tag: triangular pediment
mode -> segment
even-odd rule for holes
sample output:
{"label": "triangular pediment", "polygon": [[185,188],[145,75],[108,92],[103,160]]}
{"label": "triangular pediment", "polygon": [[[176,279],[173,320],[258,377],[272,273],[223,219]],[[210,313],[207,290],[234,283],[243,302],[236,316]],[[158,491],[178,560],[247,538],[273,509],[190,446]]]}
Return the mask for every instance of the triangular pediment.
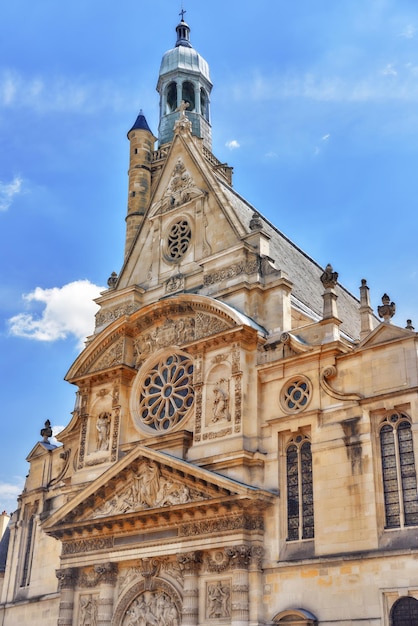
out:
{"label": "triangular pediment", "polygon": [[363,349],[394,341],[413,337],[417,333],[408,329],[404,329],[394,325],[383,322],[375,329],[358,345],[358,349]]}
{"label": "triangular pediment", "polygon": [[166,520],[167,516],[174,515],[176,519],[190,509],[226,506],[231,507],[234,503],[253,502],[262,508],[274,499],[274,495],[266,491],[243,484],[164,453],[138,445],[129,453],[52,515],[44,524],[44,529],[47,533],[57,537],[83,529],[87,530],[103,522],[108,527],[124,519],[136,520],[162,514]]}
{"label": "triangular pediment", "polygon": [[[216,165],[210,161],[216,158],[204,151],[202,146],[195,137],[175,135],[164,161],[151,195],[149,206],[139,227],[118,279],[117,289],[123,289],[133,284],[140,285],[147,289],[154,286],[154,281],[164,282],[181,268],[188,274],[202,271],[201,265],[206,258],[223,253],[239,245],[250,232],[249,226],[250,216],[244,222],[231,201],[230,195],[226,191],[225,181],[216,175]],[[175,224],[184,224],[188,230],[185,237],[187,252],[176,257],[169,245],[170,233]]]}

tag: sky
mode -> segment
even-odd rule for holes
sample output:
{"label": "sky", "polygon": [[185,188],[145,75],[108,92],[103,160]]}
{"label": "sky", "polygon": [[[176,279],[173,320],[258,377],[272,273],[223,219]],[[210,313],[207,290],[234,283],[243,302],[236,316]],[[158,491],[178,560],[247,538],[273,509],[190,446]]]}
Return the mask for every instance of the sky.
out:
{"label": "sky", "polygon": [[[49,0],[3,2],[0,13],[0,261],[4,276],[0,282],[0,383],[1,387],[0,510],[13,511],[29,467],[26,458],[40,437],[45,420],[50,420],[56,432],[70,421],[76,390],[63,378],[94,328],[95,298],[106,287],[108,276],[122,267],[127,199],[128,140],[126,136],[141,107],[155,135],[158,128],[158,95],[155,89],[162,55],[175,44],[181,0],[76,0],[66,3]],[[366,278],[375,312],[385,291],[398,308],[392,323],[405,328],[407,318],[418,326],[418,173],[418,4],[413,0],[247,0],[183,0],[193,46],[208,61],[214,86],[211,98],[213,150],[218,159],[234,167],[234,188],[321,266],[331,263],[342,284],[358,297],[361,280]]]}

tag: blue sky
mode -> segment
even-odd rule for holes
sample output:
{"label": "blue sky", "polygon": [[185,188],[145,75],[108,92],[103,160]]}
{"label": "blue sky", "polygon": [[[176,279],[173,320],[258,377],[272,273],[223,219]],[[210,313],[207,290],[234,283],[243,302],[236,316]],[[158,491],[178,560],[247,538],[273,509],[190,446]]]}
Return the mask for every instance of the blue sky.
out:
{"label": "blue sky", "polygon": [[[155,90],[162,53],[174,45],[181,0],[75,0],[65,4],[52,0],[4,2],[1,11],[0,66],[0,258],[4,276],[0,282],[0,378],[2,389],[0,477],[0,510],[12,511],[28,468],[25,458],[40,437],[39,432],[47,418],[57,427],[68,423],[74,403],[74,389],[62,380],[91,330],[96,308],[92,300],[122,263],[127,192],[128,142],[125,135],[142,107],[154,134],[158,125],[158,96]],[[321,265],[332,263],[342,283],[357,296],[362,277],[367,279],[375,311],[385,291],[398,306],[393,322],[403,328],[410,317],[418,329],[418,259],[416,242],[418,227],[418,4],[412,0],[260,0],[256,3],[248,0],[184,0],[193,46],[208,60],[214,85],[211,102],[214,154],[234,167],[234,187]]]}

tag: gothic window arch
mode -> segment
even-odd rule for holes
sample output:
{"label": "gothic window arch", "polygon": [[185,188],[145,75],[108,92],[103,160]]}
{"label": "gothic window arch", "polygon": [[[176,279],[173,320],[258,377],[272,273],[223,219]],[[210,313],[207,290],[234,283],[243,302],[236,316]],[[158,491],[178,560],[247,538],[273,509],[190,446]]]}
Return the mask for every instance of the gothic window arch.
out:
{"label": "gothic window arch", "polygon": [[314,538],[314,514],[312,468],[312,461],[311,444],[310,439],[306,436],[299,434],[291,439],[286,448],[286,475],[287,497],[287,527],[288,531],[287,538],[288,541],[295,541]]}
{"label": "gothic window arch", "polygon": [[188,112],[195,111],[195,89],[193,83],[189,81],[184,81],[182,87],[182,100],[189,104],[187,110]]}
{"label": "gothic window arch", "polygon": [[381,424],[379,432],[385,512],[385,528],[402,528],[407,526],[418,525],[418,507],[417,482],[411,424],[409,417],[403,413],[391,412]]}
{"label": "gothic window arch", "polygon": [[207,93],[204,88],[200,88],[200,108],[202,116],[208,121],[209,121],[209,99]]}
{"label": "gothic window arch", "polygon": [[405,596],[396,601],[391,610],[390,615],[390,626],[415,626],[418,622],[418,600],[409,596]]}
{"label": "gothic window arch", "polygon": [[318,622],[316,616],[309,611],[302,609],[291,609],[280,612],[273,619],[273,624],[277,625],[296,626],[317,626]]}
{"label": "gothic window arch", "polygon": [[175,82],[171,82],[167,87],[166,94],[166,113],[170,113],[174,112],[177,108],[177,86]]}

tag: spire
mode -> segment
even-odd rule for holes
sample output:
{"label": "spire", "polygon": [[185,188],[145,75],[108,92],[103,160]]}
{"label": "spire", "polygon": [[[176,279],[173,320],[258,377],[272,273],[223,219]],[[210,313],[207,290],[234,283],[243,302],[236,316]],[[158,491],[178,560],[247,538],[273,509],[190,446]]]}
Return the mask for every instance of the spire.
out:
{"label": "spire", "polygon": [[149,127],[144,114],[143,113],[142,109],[141,109],[138,115],[134,124],[129,131],[128,134],[133,130],[145,130],[151,133],[152,132]]}
{"label": "spire", "polygon": [[179,15],[181,16],[181,22],[177,25],[176,29],[177,35],[177,39],[175,47],[183,46],[191,48],[192,46],[190,42],[190,28],[184,20],[184,14],[187,12],[182,8]]}

